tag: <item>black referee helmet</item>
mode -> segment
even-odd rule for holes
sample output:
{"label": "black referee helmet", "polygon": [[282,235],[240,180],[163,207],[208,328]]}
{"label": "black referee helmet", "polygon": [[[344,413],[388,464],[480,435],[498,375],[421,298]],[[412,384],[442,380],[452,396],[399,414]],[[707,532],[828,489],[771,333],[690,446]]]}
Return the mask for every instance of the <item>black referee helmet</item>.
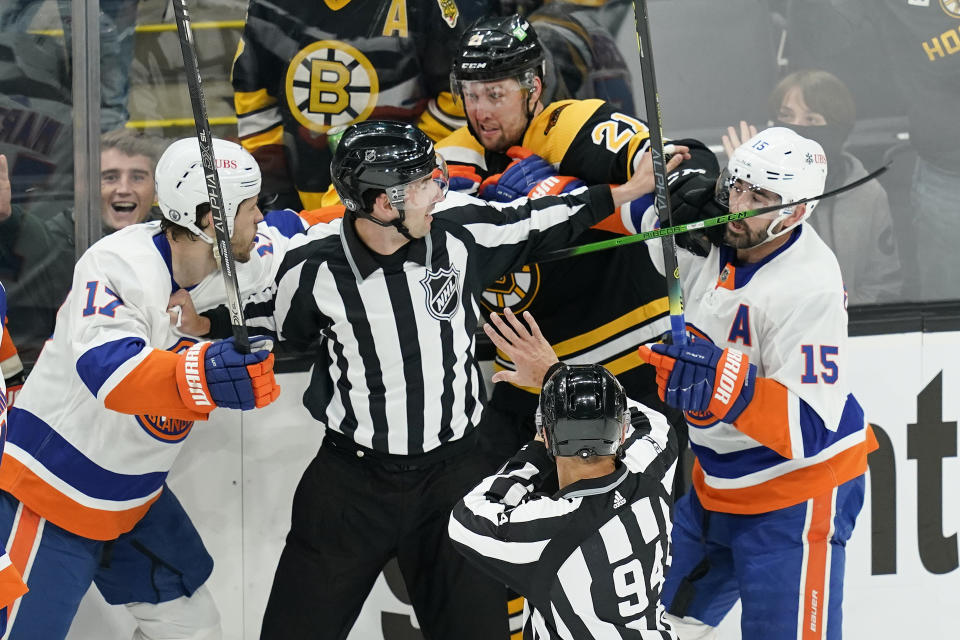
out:
{"label": "black referee helmet", "polygon": [[412,124],[390,121],[368,120],[350,126],[343,134],[334,153],[331,165],[332,182],[342,202],[348,210],[358,215],[363,215],[372,209],[372,198],[381,192],[386,192],[392,203],[402,208],[404,190],[397,188],[432,174],[437,167],[437,159],[432,141],[422,131]]}
{"label": "black referee helmet", "polygon": [[545,439],[549,453],[554,456],[588,458],[594,456],[615,455],[618,451],[629,416],[626,404],[626,396],[619,382],[605,367],[596,364],[582,365],[571,365],[560,363],[553,366],[542,388],[536,418],[538,430]]}

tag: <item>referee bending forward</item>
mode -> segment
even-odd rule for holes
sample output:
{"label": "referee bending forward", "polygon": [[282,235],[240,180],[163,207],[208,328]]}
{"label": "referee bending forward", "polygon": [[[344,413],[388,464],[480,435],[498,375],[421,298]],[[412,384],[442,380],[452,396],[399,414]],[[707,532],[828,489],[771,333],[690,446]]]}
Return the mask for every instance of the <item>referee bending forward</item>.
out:
{"label": "referee bending forward", "polygon": [[[367,120],[346,130],[330,165],[333,182],[347,212],[343,218],[313,226],[288,246],[276,278],[275,316],[280,338],[302,347],[325,341],[327,375],[317,375],[305,395],[305,404],[327,428],[322,447],[305,472],[294,497],[291,528],[278,566],[263,623],[262,637],[270,640],[345,639],[380,571],[392,556],[397,558],[425,637],[429,640],[505,640],[508,636],[505,587],[473,570],[454,549],[446,532],[451,507],[490,470],[475,450],[475,429],[482,409],[483,383],[474,353],[474,333],[479,321],[478,295],[498,279],[550,251],[567,246],[581,232],[612,213],[616,207],[652,191],[654,182],[649,159],[625,185],[583,188],[567,195],[505,204],[486,203],[462,194],[446,194],[448,173],[428,138],[412,125]],[[672,161],[674,166],[689,155],[682,148]]]}
{"label": "referee bending forward", "polygon": [[[493,341],[517,364],[517,372],[498,372],[494,378],[536,388],[543,381],[537,416],[537,439],[525,445],[500,471],[480,482],[453,510],[448,530],[456,548],[489,575],[505,583],[525,597],[523,640],[542,640],[619,638],[667,640],[677,637],[665,617],[660,595],[670,558],[671,490],[678,452],[677,439],[663,415],[627,399],[616,378],[600,365],[570,365],[559,363],[528,312],[525,317],[532,329],[529,333],[512,313],[507,315],[510,326],[492,316],[503,337],[484,326]],[[552,496],[534,493],[545,476],[556,470],[561,490]]]}

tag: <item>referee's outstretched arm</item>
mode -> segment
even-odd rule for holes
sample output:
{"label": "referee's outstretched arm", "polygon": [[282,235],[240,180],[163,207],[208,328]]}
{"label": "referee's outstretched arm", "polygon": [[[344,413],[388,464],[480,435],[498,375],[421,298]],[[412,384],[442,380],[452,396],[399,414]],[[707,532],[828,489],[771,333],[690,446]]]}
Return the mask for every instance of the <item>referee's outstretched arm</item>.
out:
{"label": "referee's outstretched arm", "polygon": [[669,492],[672,488],[679,450],[677,437],[665,416],[658,412],[628,398],[628,407],[631,412],[631,425],[623,446],[623,461],[631,472],[644,474],[660,482]]}
{"label": "referee's outstretched arm", "polygon": [[578,502],[535,497],[534,492],[545,476],[555,469],[554,462],[550,459],[542,442],[535,441],[527,444],[496,474],[485,479],[454,506],[448,526],[450,537],[457,549],[478,566],[519,593],[529,593],[529,583],[544,550],[551,541],[552,532],[562,529],[564,523],[577,511]]}

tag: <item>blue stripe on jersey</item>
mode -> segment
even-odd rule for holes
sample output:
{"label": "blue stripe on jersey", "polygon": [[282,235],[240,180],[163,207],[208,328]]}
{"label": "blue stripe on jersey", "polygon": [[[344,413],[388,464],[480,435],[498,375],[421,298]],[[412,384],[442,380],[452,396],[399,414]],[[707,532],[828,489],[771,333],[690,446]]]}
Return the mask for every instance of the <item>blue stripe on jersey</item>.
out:
{"label": "blue stripe on jersey", "polygon": [[117,368],[142,351],[145,346],[144,340],[136,337],[129,337],[105,343],[101,345],[90,349],[78,358],[76,365],[78,375],[90,391],[96,397],[101,387]]}
{"label": "blue stripe on jersey", "polygon": [[291,238],[296,235],[304,232],[304,220],[295,212],[289,209],[273,210],[264,214],[264,221],[267,225],[277,229],[284,237]]}
{"label": "blue stripe on jersey", "polygon": [[170,274],[171,286],[171,293],[175,292],[181,288],[179,284],[173,279],[172,258],[172,251],[165,233],[160,232],[153,236],[153,241],[165,264]]}
{"label": "blue stripe on jersey", "polygon": [[[86,457],[43,421],[28,411],[11,406],[8,416],[8,441],[27,452],[47,469],[83,494],[98,499],[119,501],[140,498],[150,494],[164,483],[168,472],[155,472],[137,475],[121,474],[104,469]],[[131,429],[135,427],[135,418],[130,415]]]}
{"label": "blue stripe on jersey", "polygon": [[[727,478],[736,478],[780,464],[788,459],[768,448],[761,446],[725,454],[720,454],[709,448],[690,442],[691,448],[696,455],[706,473],[714,477]],[[841,439],[864,428],[864,415],[862,409],[853,396],[849,394],[837,431],[832,431],[826,428],[822,420],[812,408],[802,401],[800,409],[801,421],[801,430],[804,443],[804,457],[811,457]]]}
{"label": "blue stripe on jersey", "polygon": [[705,472],[711,476],[731,479],[740,477],[775,466],[788,460],[771,449],[759,445],[753,448],[724,454],[720,454],[706,447],[698,445],[691,441],[690,446]]}
{"label": "blue stripe on jersey", "polygon": [[7,307],[6,294],[4,289],[2,283],[0,283],[0,323],[5,323],[6,319]]}
{"label": "blue stripe on jersey", "polygon": [[833,431],[826,428],[822,419],[813,408],[801,400],[800,405],[800,419],[804,450],[803,455],[807,457],[814,455],[846,436],[860,430],[864,427],[864,411],[852,394],[848,394],[837,430]]}
{"label": "blue stripe on jersey", "polygon": [[[653,205],[655,200],[654,193],[649,193],[625,204],[621,207],[627,207],[631,221],[635,230],[641,230],[642,220],[646,211]],[[660,222],[658,217],[654,228],[660,228]]]}

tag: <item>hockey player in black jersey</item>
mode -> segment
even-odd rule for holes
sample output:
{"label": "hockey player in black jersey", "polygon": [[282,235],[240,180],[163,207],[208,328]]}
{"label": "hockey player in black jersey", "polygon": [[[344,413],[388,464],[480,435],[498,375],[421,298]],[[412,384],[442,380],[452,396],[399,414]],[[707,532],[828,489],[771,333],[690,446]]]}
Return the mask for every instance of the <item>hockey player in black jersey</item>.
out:
{"label": "hockey player in black jersey", "polygon": [[259,161],[264,178],[264,194],[278,194],[274,208],[303,205],[304,210],[335,203],[335,192],[330,191],[331,202],[323,200],[331,181],[329,167],[333,151],[332,136],[354,122],[382,118],[416,123],[436,141],[464,123],[462,109],[447,92],[449,68],[460,35],[472,19],[489,13],[487,0],[345,0],[306,2],[299,0],[250,0],[245,25],[231,73],[240,142]]}
{"label": "hockey player in black jersey", "polygon": [[[448,530],[456,548],[475,564],[525,597],[523,640],[618,638],[675,638],[659,599],[664,577],[670,561],[670,493],[677,455],[676,437],[663,415],[628,399],[616,379],[600,364],[572,365],[559,363],[528,312],[524,316],[532,327],[529,333],[512,313],[506,313],[509,326],[493,313],[491,319],[506,339],[487,327],[487,334],[516,361],[517,372],[496,374],[535,386],[547,362],[553,361],[544,377],[537,415],[538,437],[521,448],[497,473],[483,480],[453,508]],[[535,493],[555,469],[561,490],[553,495]]]}
{"label": "hockey player in black jersey", "polygon": [[[504,201],[523,196],[567,190],[579,184],[622,183],[632,176],[649,144],[647,124],[601,100],[563,100],[546,105],[540,100],[544,89],[544,53],[533,26],[517,15],[501,18],[488,18],[475,23],[464,33],[452,73],[452,92],[462,96],[469,123],[436,145],[448,163],[452,189],[476,192],[485,199]],[[528,309],[541,321],[542,331],[560,358],[602,364],[617,377],[629,397],[664,412],[678,428],[681,445],[685,447],[685,426],[681,416],[658,400],[652,368],[642,367],[635,346],[670,329],[665,282],[642,247],[628,246],[555,262],[527,265],[520,271],[505,276],[485,292],[481,300],[487,311],[501,312],[508,306],[518,313]],[[499,464],[533,436],[537,391],[502,383],[494,388],[480,428],[481,445]],[[584,243],[636,232],[641,214],[653,203],[653,193],[626,205],[577,239]],[[686,176],[718,172],[714,155],[696,140],[683,140],[692,157],[681,166],[682,175],[670,185],[675,205],[681,202]],[[501,352],[494,363],[498,370],[514,366]],[[570,299],[577,299],[576,313],[571,312]]]}

